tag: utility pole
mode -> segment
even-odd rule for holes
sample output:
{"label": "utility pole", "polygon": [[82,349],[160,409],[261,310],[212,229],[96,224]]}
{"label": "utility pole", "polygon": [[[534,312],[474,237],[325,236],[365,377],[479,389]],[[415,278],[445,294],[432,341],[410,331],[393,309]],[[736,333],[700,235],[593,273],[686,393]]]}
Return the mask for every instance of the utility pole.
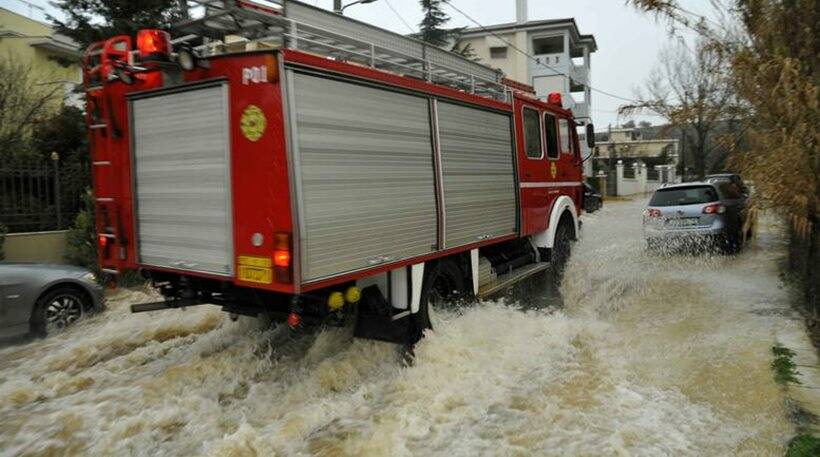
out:
{"label": "utility pole", "polygon": [[681,144],[680,156],[681,170],[682,182],[686,182],[686,167],[685,154],[687,146],[687,135],[686,131],[685,126],[681,128],[682,135]]}
{"label": "utility pole", "polygon": [[372,3],[378,0],[359,0],[353,1],[344,6],[342,0],[334,0],[333,11],[337,14],[343,15],[343,12],[345,8],[358,4],[365,4]]}

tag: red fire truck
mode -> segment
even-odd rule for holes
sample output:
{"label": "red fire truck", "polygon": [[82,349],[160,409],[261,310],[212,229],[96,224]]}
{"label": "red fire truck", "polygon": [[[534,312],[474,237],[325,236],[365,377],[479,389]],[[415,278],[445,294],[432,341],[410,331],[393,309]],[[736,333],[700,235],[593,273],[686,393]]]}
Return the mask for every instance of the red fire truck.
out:
{"label": "red fire truck", "polygon": [[[90,46],[85,55],[84,72],[93,169],[100,269],[113,276],[139,269],[166,298],[161,302],[133,305],[136,312],[214,303],[233,315],[269,315],[295,326],[313,322],[340,322],[345,315],[355,316],[357,336],[413,343],[429,325],[430,310],[456,297],[484,297],[552,265],[558,276],[578,231],[582,197],[582,165],[575,120],[556,93],[541,102],[528,86],[505,79],[500,72],[426,44],[295,1],[259,2],[210,0],[190,3],[190,16],[175,27],[175,40],[166,31],[140,30],[135,40],[121,35]],[[589,123],[586,138],[593,140]]]}

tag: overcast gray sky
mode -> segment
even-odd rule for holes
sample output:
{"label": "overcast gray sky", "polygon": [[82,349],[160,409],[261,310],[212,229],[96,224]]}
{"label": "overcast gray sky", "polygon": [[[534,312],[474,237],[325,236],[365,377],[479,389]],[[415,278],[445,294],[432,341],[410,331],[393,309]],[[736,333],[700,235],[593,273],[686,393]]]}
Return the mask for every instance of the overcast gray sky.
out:
{"label": "overcast gray sky", "polygon": [[[630,6],[625,5],[625,0],[529,0],[529,19],[533,20],[575,17],[582,34],[595,34],[599,49],[592,57],[592,87],[626,97],[633,97],[635,88],[645,82],[656,61],[659,50],[671,40],[666,25],[638,12]],[[418,0],[378,0],[371,4],[355,5],[345,10],[345,14],[363,21],[401,33],[415,32],[422,15]],[[456,6],[483,25],[515,21],[515,0],[451,0]],[[616,110],[624,101],[595,92],[592,96],[593,119],[597,130],[604,130],[608,124],[616,125],[625,121],[616,114]],[[452,19],[448,26],[474,26],[470,21],[446,5],[445,10]],[[26,14],[30,10],[22,0],[0,0],[1,6]],[[684,2],[689,10],[699,13],[707,13],[709,0],[688,0]],[[308,3],[331,9],[333,0],[303,0]],[[663,121],[656,117],[640,116],[635,119],[658,123]],[[47,0],[24,0],[48,8]]]}

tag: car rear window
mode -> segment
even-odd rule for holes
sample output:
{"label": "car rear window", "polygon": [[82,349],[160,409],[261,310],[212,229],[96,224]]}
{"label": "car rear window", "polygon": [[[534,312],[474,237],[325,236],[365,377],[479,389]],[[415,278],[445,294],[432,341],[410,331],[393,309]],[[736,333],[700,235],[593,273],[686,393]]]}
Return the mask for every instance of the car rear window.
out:
{"label": "car rear window", "polygon": [[670,206],[700,204],[717,201],[718,197],[716,190],[711,186],[694,186],[690,187],[681,187],[666,189],[661,189],[655,192],[648,206]]}

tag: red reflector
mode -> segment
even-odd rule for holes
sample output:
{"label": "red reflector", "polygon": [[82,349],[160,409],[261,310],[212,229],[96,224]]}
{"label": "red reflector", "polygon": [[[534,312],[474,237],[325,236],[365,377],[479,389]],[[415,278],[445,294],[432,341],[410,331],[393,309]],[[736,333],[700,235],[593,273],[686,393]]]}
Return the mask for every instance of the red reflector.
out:
{"label": "red reflector", "polygon": [[108,237],[104,236],[99,236],[98,240],[101,247],[104,248],[107,246],[108,242]]}
{"label": "red reflector", "polygon": [[547,100],[549,104],[553,104],[558,106],[562,106],[562,98],[561,93],[557,92],[553,92],[548,95],[548,99]]}
{"label": "red reflector", "polygon": [[274,265],[278,267],[286,267],[290,266],[291,260],[291,253],[286,250],[275,250],[274,253]]}
{"label": "red reflector", "polygon": [[661,215],[661,211],[657,209],[648,209],[643,213],[648,217],[660,217]]}
{"label": "red reflector", "polygon": [[290,313],[287,318],[287,323],[291,328],[295,328],[299,326],[301,323],[301,319],[299,315],[295,313]]}
{"label": "red reflector", "polygon": [[153,29],[144,29],[138,31],[137,38],[137,46],[141,59],[160,58],[167,59],[170,55],[171,51],[170,40],[170,35],[165,31]]}

